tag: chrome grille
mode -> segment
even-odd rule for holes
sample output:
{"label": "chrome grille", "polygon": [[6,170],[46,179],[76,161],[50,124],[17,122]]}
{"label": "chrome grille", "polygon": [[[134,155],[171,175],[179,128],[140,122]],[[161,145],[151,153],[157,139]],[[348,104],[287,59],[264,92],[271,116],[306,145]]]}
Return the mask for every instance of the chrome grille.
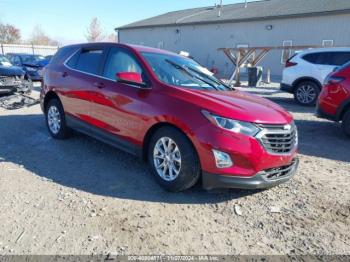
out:
{"label": "chrome grille", "polygon": [[263,171],[258,174],[262,175],[266,180],[274,181],[275,180],[279,180],[290,176],[294,174],[296,169],[297,169],[299,161],[297,160],[299,159],[294,159],[291,164],[284,166],[281,167],[268,169]]}
{"label": "chrome grille", "polygon": [[297,129],[294,123],[288,125],[258,125],[262,130],[257,136],[257,137],[268,152],[274,154],[288,154],[296,147],[298,142],[298,138]]}

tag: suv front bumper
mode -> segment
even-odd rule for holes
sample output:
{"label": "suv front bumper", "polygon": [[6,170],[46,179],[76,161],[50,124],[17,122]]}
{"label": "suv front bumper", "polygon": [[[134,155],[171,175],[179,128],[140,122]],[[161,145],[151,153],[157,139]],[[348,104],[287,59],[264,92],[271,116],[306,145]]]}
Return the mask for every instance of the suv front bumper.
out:
{"label": "suv front bumper", "polygon": [[290,180],[296,173],[299,165],[299,161],[296,157],[289,165],[277,168],[273,168],[262,171],[251,177],[226,176],[206,173],[207,172],[203,172],[202,176],[203,188],[209,190],[217,188],[228,188],[251,189],[259,189],[270,188],[286,182]]}

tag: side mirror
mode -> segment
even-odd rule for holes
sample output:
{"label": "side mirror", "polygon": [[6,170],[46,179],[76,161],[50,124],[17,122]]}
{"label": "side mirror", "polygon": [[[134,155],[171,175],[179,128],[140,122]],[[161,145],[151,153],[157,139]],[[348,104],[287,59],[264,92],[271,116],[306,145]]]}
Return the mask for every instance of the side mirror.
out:
{"label": "side mirror", "polygon": [[134,72],[121,72],[116,74],[117,82],[127,84],[145,88],[147,87],[147,84],[143,82],[142,75],[138,73]]}

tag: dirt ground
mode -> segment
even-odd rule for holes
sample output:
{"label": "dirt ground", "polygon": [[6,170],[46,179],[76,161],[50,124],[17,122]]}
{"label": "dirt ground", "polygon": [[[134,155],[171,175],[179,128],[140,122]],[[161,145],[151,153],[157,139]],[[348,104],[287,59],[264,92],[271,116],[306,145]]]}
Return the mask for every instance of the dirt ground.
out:
{"label": "dirt ground", "polygon": [[291,181],[278,187],[264,191],[229,190],[209,192],[205,191],[199,186],[183,193],[173,194],[163,191],[154,181],[148,171],[145,163],[130,155],[79,134],[67,141],[57,141],[49,138],[39,106],[9,111],[0,108],[0,255],[9,254],[158,254],[176,255],[185,254],[205,254],[209,255],[238,254],[268,255],[273,254],[350,254],[350,140],[343,135],[338,124],[318,119],[314,115],[314,109],[297,106],[290,95],[253,88],[252,93],[265,96],[285,107],[294,115],[299,130],[301,163],[297,176]]}

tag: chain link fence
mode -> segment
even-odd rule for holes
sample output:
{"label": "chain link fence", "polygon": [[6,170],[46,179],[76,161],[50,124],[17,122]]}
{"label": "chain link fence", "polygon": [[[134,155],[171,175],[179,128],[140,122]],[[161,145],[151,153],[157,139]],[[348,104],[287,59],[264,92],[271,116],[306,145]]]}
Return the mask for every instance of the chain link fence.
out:
{"label": "chain link fence", "polygon": [[60,47],[56,46],[44,46],[40,45],[20,44],[1,44],[0,42],[0,54],[15,53],[23,53],[41,55],[45,56],[50,55],[54,55],[58,49]]}

